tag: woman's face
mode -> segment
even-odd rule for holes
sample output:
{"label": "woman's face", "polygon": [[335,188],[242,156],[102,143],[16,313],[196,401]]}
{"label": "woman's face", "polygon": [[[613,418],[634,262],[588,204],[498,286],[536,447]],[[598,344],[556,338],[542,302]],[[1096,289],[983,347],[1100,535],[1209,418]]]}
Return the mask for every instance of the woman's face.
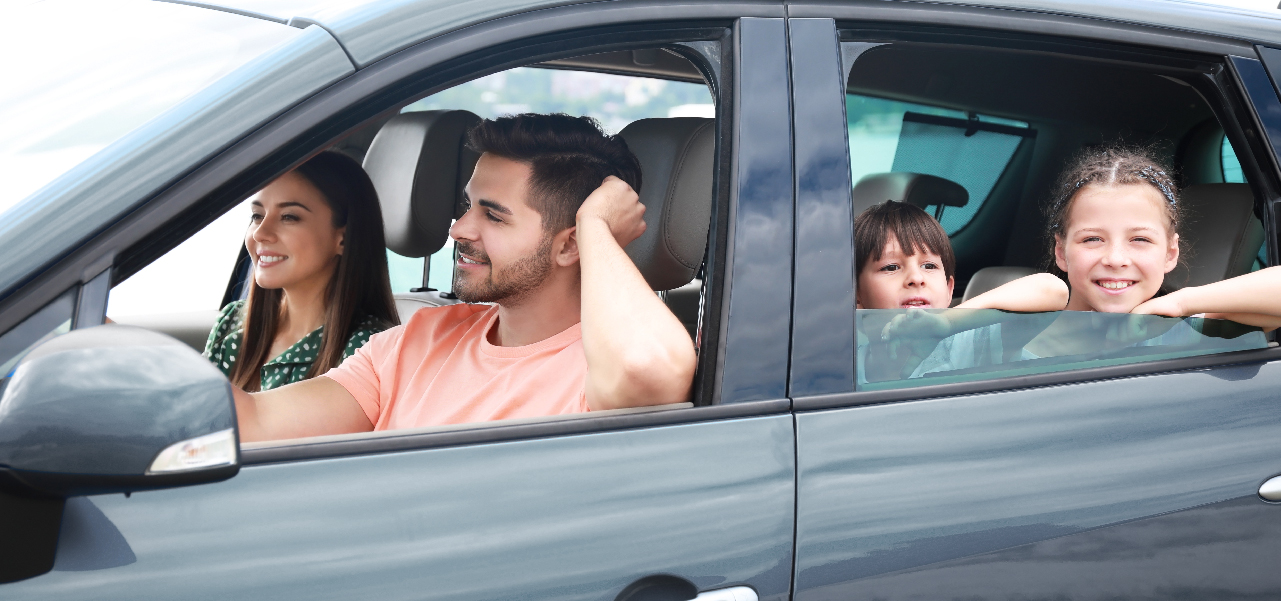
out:
{"label": "woman's face", "polygon": [[344,228],[333,227],[333,211],[319,191],[303,177],[291,171],[271,183],[251,199],[252,216],[245,240],[246,247],[255,267],[255,280],[259,286],[270,289],[323,290],[332,276],[337,259],[342,252]]}
{"label": "woman's face", "polygon": [[1179,255],[1177,234],[1170,235],[1165,199],[1159,191],[1146,183],[1113,186],[1088,185],[1078,191],[1070,207],[1063,236],[1056,240],[1055,251],[1056,263],[1068,276],[1071,291],[1067,310],[1124,313],[1152,298],[1159,290],[1165,275],[1177,265]]}

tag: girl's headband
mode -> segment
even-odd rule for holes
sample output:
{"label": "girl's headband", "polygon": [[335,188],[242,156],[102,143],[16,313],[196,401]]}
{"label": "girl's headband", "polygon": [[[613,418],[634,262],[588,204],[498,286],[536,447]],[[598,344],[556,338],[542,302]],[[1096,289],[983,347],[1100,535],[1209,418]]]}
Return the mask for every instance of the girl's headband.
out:
{"label": "girl's headband", "polygon": [[[1152,166],[1147,166],[1139,170],[1130,172],[1131,174],[1150,183],[1160,191],[1172,209],[1177,207],[1177,200],[1168,182],[1168,176],[1165,171]],[[1057,215],[1067,201],[1074,196],[1079,189],[1085,185],[1092,182],[1093,178],[1088,177],[1078,181],[1064,194],[1059,197],[1052,207],[1051,215]],[[1062,223],[1056,221],[1052,226],[1052,231],[1058,230]]]}

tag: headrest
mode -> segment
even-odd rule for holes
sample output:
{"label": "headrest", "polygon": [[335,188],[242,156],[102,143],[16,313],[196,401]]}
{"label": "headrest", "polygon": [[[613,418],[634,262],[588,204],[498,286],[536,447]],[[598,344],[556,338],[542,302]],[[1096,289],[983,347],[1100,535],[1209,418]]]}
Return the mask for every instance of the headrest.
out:
{"label": "headrest", "polygon": [[1167,288],[1175,289],[1187,286],[1199,286],[1248,273],[1264,240],[1263,224],[1254,216],[1254,197],[1247,184],[1193,184],[1181,192],[1186,216],[1179,232],[1184,248],[1190,251],[1178,267],[1166,276]]}
{"label": "headrest", "polygon": [[1037,273],[1038,270],[1028,267],[1006,266],[994,266],[980,269],[973,275],[967,285],[962,298],[962,302],[967,301],[977,296],[1020,278]]}
{"label": "headrest", "polygon": [[640,200],[646,207],[646,231],[625,249],[653,290],[671,290],[690,282],[696,275],[702,262],[706,245],[713,197],[715,130],[714,120],[706,118],[655,118],[636,121],[625,127],[620,134],[641,163],[642,173]]}
{"label": "headrest", "polygon": [[968,203],[968,193],[964,187],[950,180],[931,175],[903,172],[886,172],[866,175],[857,182],[853,189],[853,213],[856,217],[871,206],[891,200],[910,203],[923,209],[931,205],[940,205],[960,208]]}
{"label": "headrest", "polygon": [[470,112],[459,110],[444,110],[404,113],[396,116],[383,125],[367,150],[363,165],[374,184],[381,206],[387,247],[400,255],[411,257],[425,257],[441,249],[447,240],[450,225],[479,155],[465,148],[466,133],[480,118]]}

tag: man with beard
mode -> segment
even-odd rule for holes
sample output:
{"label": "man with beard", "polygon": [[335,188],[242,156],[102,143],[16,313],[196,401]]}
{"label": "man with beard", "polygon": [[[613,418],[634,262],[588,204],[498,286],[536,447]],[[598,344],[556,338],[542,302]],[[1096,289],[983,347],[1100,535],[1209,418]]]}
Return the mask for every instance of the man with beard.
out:
{"label": "man with beard", "polygon": [[606,136],[591,118],[527,114],[480,122],[469,134],[469,146],[482,154],[465,191],[470,208],[449,230],[459,253],[453,292],[467,303],[419,310],[403,325],[374,336],[355,355],[321,377],[260,393],[235,393],[242,442],[472,422],[682,402],[688,399],[696,362],[693,344],[683,326],[651,290],[623,249],[646,229],[637,193],[641,183],[640,164],[619,136]]}

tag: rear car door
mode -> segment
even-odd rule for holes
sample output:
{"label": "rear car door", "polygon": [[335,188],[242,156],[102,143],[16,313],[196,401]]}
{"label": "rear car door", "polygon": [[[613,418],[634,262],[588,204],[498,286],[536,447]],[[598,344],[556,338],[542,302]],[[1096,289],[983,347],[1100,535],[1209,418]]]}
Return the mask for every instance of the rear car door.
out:
{"label": "rear car door", "polygon": [[[1093,363],[1029,372],[904,381],[895,386],[868,384],[848,369],[867,340],[882,330],[860,331],[852,303],[849,218],[848,171],[844,103],[848,76],[867,57],[917,56],[937,70],[931,75],[906,69],[866,71],[859,85],[898,102],[946,102],[963,112],[978,98],[1001,62],[976,63],[973,80],[955,80],[945,65],[976,45],[1022,52],[1117,58],[1116,51],[1161,55],[1151,30],[1087,20],[945,7],[841,7],[816,4],[790,6],[797,155],[797,269],[790,390],[794,399],[798,453],[796,599],[1243,599],[1281,596],[1281,576],[1273,561],[1281,551],[1281,508],[1259,497],[1260,485],[1281,472],[1281,353],[1257,331],[1249,348],[1232,346],[1196,355]],[[1183,76],[1208,100],[1238,150],[1269,232],[1267,245],[1275,261],[1276,133],[1277,95],[1252,44],[1191,35],[1168,46],[1183,48],[1207,64]],[[1042,79],[1028,77],[1027,90],[1014,85],[997,89],[1011,105]],[[1016,235],[1008,222],[984,236],[1002,241]],[[1069,44],[1049,33],[1101,41]],[[810,293],[827,295],[831,304],[805,299]],[[904,87],[876,86],[900,76]],[[825,181],[821,166],[840,163]],[[1034,190],[1014,197],[1035,204]],[[993,199],[973,219],[981,224]]]}
{"label": "rear car door", "polygon": [[[705,276],[710,296],[702,316],[700,374],[693,408],[526,423],[479,424],[436,431],[339,437],[242,449],[240,474],[224,482],[177,489],[68,498],[53,572],[0,586],[4,599],[273,598],[502,599],[687,599],[698,593],[734,588],[738,598],[789,599],[791,589],[795,488],[795,443],[786,386],[790,293],[778,293],[791,278],[791,161],[786,34],[781,5],[687,7],[683,12],[635,3],[606,9],[573,7],[494,19],[480,29],[444,35],[372,65],[297,107],[237,146],[151,205],[210,203],[173,219],[192,232],[252,187],[352,124],[402,85],[418,85],[438,70],[456,81],[551,48],[564,52],[567,37],[609,38],[624,49],[651,33],[637,33],[633,22],[660,16],[680,26],[683,20],[721,32],[714,38],[689,40],[712,61],[719,117],[717,196]],[[133,225],[158,230],[175,222],[157,218]],[[119,265],[144,255],[126,253]]]}

